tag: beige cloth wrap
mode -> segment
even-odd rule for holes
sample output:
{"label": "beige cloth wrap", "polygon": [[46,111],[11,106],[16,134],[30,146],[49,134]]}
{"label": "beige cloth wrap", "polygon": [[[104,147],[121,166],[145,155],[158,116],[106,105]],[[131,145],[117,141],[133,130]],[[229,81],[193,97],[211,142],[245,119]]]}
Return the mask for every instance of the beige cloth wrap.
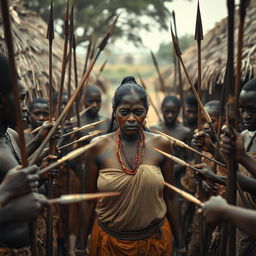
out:
{"label": "beige cloth wrap", "polygon": [[163,176],[160,168],[152,165],[140,165],[135,175],[129,175],[118,169],[106,168],[99,171],[98,184],[98,188],[100,192],[111,192],[113,191],[122,193],[119,196],[100,199],[96,207],[96,212],[99,220],[110,228],[111,228],[117,231],[134,231],[141,230],[149,226],[154,221],[162,219],[165,215],[167,210],[165,202],[163,198],[164,182]]}

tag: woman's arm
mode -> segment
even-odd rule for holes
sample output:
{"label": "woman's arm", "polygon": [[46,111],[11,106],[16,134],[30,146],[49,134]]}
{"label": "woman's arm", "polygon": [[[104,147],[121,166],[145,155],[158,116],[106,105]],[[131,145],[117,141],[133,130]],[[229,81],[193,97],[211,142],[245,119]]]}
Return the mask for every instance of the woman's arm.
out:
{"label": "woman's arm", "polygon": [[[94,147],[87,151],[85,158],[85,164],[86,168],[85,175],[85,180],[83,181],[85,186],[85,193],[96,193],[97,191],[98,168],[96,157],[98,152],[97,151],[97,146]],[[83,238],[81,238],[85,240],[85,243],[87,243],[87,239],[90,232],[89,227],[90,227],[90,223],[93,221],[93,217],[96,205],[96,200],[90,200],[83,204],[83,212],[81,217],[85,219],[83,219],[82,223],[84,223],[84,229],[85,233]]]}
{"label": "woman's arm", "polygon": [[[184,244],[182,240],[181,227],[181,221],[179,213],[179,207],[176,193],[171,190],[167,188],[165,188],[164,192],[164,196],[167,207],[167,217],[171,225],[172,230],[174,235],[176,247],[179,248],[184,248]],[[174,184],[174,180],[173,163],[170,159],[166,158],[164,158],[164,160],[161,166],[162,173],[165,180],[167,182],[171,184]],[[166,140],[165,144],[162,148],[162,150],[171,154],[172,154],[172,147],[170,142]]]}

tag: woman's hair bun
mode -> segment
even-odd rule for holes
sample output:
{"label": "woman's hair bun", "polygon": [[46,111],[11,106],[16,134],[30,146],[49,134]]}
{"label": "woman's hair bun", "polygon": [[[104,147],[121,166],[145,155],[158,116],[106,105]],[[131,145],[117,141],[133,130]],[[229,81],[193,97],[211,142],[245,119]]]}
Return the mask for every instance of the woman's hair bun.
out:
{"label": "woman's hair bun", "polygon": [[137,83],[134,77],[130,76],[125,77],[122,81],[121,84],[122,85],[128,83],[133,83],[137,84]]}

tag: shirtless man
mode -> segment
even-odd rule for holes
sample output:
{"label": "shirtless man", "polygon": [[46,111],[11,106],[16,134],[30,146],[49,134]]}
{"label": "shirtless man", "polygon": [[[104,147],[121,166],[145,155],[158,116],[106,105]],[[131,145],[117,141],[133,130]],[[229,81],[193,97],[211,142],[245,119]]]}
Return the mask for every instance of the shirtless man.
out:
{"label": "shirtless man", "polygon": [[[16,109],[12,94],[11,90],[10,75],[7,58],[0,54],[0,73],[1,77],[0,98],[0,181],[2,182],[7,172],[18,165],[20,161],[20,153],[18,145],[18,136],[16,132],[8,127],[11,125],[16,126]],[[0,243],[2,247],[6,247],[3,251],[5,256],[6,255],[11,252],[13,248],[18,249],[16,255],[21,255],[18,251],[23,251],[29,246],[30,242],[28,222],[26,217],[20,219],[19,218],[20,222],[14,222],[12,218],[10,218],[11,212],[8,208],[8,203],[5,207],[6,211],[2,217],[7,218],[3,226],[1,226],[0,239]],[[22,204],[22,201],[16,202],[18,207],[24,207],[28,210],[25,204],[31,205],[31,199],[27,198]],[[15,201],[9,203],[15,204]],[[21,214],[25,213],[26,211]]]}
{"label": "shirtless man", "polygon": [[[168,95],[164,99],[162,103],[161,109],[163,117],[164,117],[164,123],[160,123],[156,126],[150,127],[150,129],[154,128],[163,132],[186,143],[186,144],[190,144],[191,140],[191,133],[190,129],[184,126],[180,123],[177,120],[180,110],[181,105],[180,104],[180,100],[175,96]],[[173,145],[173,154],[176,156],[185,160],[188,160],[188,152],[179,146]],[[185,170],[185,168],[177,164],[174,164],[175,176],[175,178],[176,184],[180,185],[180,178],[183,173],[181,172]]]}
{"label": "shirtless man", "polygon": [[193,131],[197,128],[198,122],[197,124],[198,118],[198,105],[196,100],[194,96],[193,95],[189,95],[185,98],[185,102],[184,111],[185,117],[183,121],[184,126],[185,126],[191,129],[191,131]]}
{"label": "shirtless man", "polygon": [[97,86],[93,85],[88,85],[85,90],[84,101],[84,108],[88,108],[88,107],[92,106],[87,112],[82,114],[80,117],[80,122],[81,126],[102,120],[108,120],[88,130],[86,130],[81,134],[84,136],[90,132],[97,129],[102,130],[106,130],[106,133],[109,127],[109,118],[106,117],[99,114],[102,102],[102,95],[101,91]]}
{"label": "shirtless man", "polygon": [[37,128],[42,126],[45,121],[48,121],[49,117],[49,110],[48,101],[42,98],[36,98],[30,102],[28,107],[29,111],[29,120],[31,129],[26,129],[25,132],[25,139],[27,143],[31,141],[35,136],[37,133],[32,134],[31,131],[32,131]]}

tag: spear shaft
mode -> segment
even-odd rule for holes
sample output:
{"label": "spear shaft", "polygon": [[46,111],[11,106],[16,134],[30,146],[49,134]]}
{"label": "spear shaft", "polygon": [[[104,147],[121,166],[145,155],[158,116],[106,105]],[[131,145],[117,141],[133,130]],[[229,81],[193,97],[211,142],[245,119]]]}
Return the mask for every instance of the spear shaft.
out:
{"label": "spear shaft", "polygon": [[[182,109],[182,117],[184,121],[185,115],[185,108],[184,95],[182,85],[182,79],[180,63],[181,62],[177,61],[175,53],[174,52],[174,56],[176,67],[177,67],[179,83],[178,81],[178,89],[181,101]],[[172,14],[173,21],[174,27],[175,36],[176,36],[178,42],[179,42],[178,37],[177,27],[175,11],[173,11]]]}
{"label": "spear shaft", "polygon": [[[235,109],[235,103],[234,96],[235,98],[234,83],[234,18],[235,20],[234,13],[234,6],[235,8],[234,0],[227,0],[228,16],[228,24],[227,32],[228,30],[227,49],[228,53],[227,66],[227,82],[226,86],[228,89],[228,94],[229,96],[226,109],[227,109],[227,125],[230,127],[234,127],[235,123],[236,116]],[[236,203],[236,178],[237,164],[235,160],[234,154],[230,154],[227,160],[228,177],[227,186],[227,195],[228,203],[235,205]],[[227,251],[227,255],[235,255],[236,239],[236,229],[234,224],[228,224],[228,238]]]}
{"label": "spear shaft", "polygon": [[66,116],[76,100],[83,87],[85,83],[89,77],[92,70],[100,54],[104,49],[107,44],[109,39],[111,36],[118,18],[120,16],[117,16],[106,35],[105,36],[99,45],[97,53],[94,58],[85,74],[84,74],[82,79],[73,93],[71,97],[65,107],[63,111],[62,111],[57,119],[54,124],[52,128],[49,132],[44,140],[33,156],[30,162],[33,164],[37,159],[43,150],[49,140],[55,132],[61,122]]}
{"label": "spear shaft", "polygon": [[162,92],[166,95],[167,94],[166,90],[166,86],[164,82],[164,80],[161,74],[158,63],[156,57],[153,52],[152,50],[150,51],[154,66],[157,72],[159,79],[161,87]]}
{"label": "spear shaft", "polygon": [[[196,20],[195,39],[196,41],[197,39],[197,44],[198,52],[197,50],[198,56],[198,74],[197,83],[198,87],[197,89],[199,98],[201,99],[201,40],[203,40],[203,32],[201,16],[199,2],[198,0],[197,15]],[[206,227],[204,222],[202,216],[199,217],[200,235],[200,255],[203,256],[207,253],[205,249],[205,227]],[[198,178],[198,182],[197,187],[199,195],[199,199],[203,199],[203,193],[202,180],[199,176]],[[198,106],[198,131],[202,131],[202,124],[201,109],[199,105]],[[198,154],[195,158],[195,163],[197,164],[201,162],[199,155]]]}
{"label": "spear shaft", "polygon": [[[50,123],[53,119],[53,94],[52,73],[52,45],[54,37],[54,28],[53,7],[53,1],[51,1],[48,26],[47,34],[47,38],[49,42],[49,104],[50,109],[49,118]],[[46,252],[49,256],[53,255],[53,242],[52,244],[53,236],[53,231],[52,212],[52,208],[49,204],[47,207],[46,229]],[[53,178],[50,174],[48,177],[47,189],[48,197],[51,198],[53,194]],[[50,143],[51,154],[55,154],[55,145],[54,143]]]}
{"label": "spear shaft", "polygon": [[[241,70],[242,62],[242,58],[243,42],[244,28],[246,12],[246,8],[249,3],[249,0],[240,0],[239,13],[239,23],[238,36],[237,61],[236,70],[235,89],[235,98],[236,102],[235,103],[235,107],[238,114],[239,102],[239,97],[240,91],[241,75],[242,71]],[[237,114],[235,121],[235,128],[238,129],[238,125],[239,119]]]}
{"label": "spear shaft", "polygon": [[59,117],[61,108],[62,97],[64,86],[65,77],[67,61],[66,62],[67,56],[68,43],[69,33],[69,0],[67,0],[67,4],[65,18],[64,24],[65,22],[64,31],[65,38],[64,41],[64,45],[63,54],[62,65],[61,78],[60,82],[58,99],[56,111],[55,118]]}
{"label": "spear shaft", "polygon": [[[148,92],[147,94],[148,98],[151,104],[151,105],[153,108],[158,118],[160,123],[162,123],[162,119],[152,99],[150,95],[149,94]],[[141,84],[146,91],[147,89],[146,84],[144,82],[141,76],[140,75],[139,73],[138,76],[140,80]]]}

